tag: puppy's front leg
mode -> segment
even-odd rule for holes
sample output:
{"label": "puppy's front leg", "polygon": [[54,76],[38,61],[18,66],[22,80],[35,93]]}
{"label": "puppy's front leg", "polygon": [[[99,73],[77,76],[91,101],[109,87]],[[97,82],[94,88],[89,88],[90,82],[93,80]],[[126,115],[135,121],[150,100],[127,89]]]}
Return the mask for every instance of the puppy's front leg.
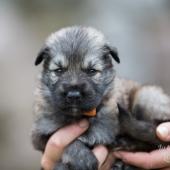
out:
{"label": "puppy's front leg", "polygon": [[38,150],[39,150],[43,152],[45,148],[47,142],[50,137],[55,131],[61,127],[62,127],[61,123],[57,122],[56,123],[54,119],[51,119],[46,116],[46,117],[43,116],[41,117],[34,122],[31,135],[32,141],[32,143],[35,149]]}
{"label": "puppy's front leg", "polygon": [[81,141],[89,146],[93,146],[98,144],[109,145],[113,144],[113,143],[115,140],[115,136],[118,134],[119,130],[118,120],[117,113],[114,112],[116,111],[112,111],[107,107],[103,106],[97,113],[97,116],[89,119],[90,123],[90,127],[89,130],[80,137],[79,138]]}
{"label": "puppy's front leg", "polygon": [[90,149],[84,145],[81,141],[77,140],[76,140],[66,148],[61,159],[56,165],[54,169],[55,170],[97,170],[98,168],[98,162],[96,158]]}

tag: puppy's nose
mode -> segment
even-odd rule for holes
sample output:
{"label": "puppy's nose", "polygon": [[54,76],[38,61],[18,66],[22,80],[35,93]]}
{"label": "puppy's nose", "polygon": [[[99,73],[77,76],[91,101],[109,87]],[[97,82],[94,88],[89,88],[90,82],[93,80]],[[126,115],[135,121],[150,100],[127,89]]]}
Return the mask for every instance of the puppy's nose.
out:
{"label": "puppy's nose", "polygon": [[79,100],[81,97],[81,95],[79,91],[75,90],[73,91],[69,91],[67,94],[67,99],[72,100]]}

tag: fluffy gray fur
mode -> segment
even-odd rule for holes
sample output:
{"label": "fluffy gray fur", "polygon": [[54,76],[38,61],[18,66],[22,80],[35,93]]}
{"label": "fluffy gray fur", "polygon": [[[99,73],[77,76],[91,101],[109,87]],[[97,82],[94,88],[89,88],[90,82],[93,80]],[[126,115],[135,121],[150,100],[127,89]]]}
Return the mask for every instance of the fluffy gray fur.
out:
{"label": "fluffy gray fur", "polygon": [[[76,26],[62,29],[52,34],[47,40],[37,57],[35,62],[36,66],[44,60],[43,69],[41,74],[36,92],[35,105],[35,119],[32,132],[32,139],[34,148],[43,152],[50,136],[60,128],[71,123],[76,122],[85,117],[83,113],[91,110],[96,107],[98,114],[94,117],[86,117],[90,123],[90,128],[81,136],[70,145],[66,149],[60,161],[56,163],[55,170],[97,170],[98,163],[95,157],[91,151],[91,148],[98,144],[103,144],[113,149],[120,148],[131,150],[149,150],[153,149],[162,142],[158,140],[155,134],[155,129],[158,123],[169,120],[170,116],[170,98],[160,88],[148,86],[143,87],[133,81],[125,80],[116,77],[114,67],[114,60],[120,62],[115,48],[111,47],[101,32],[89,27]],[[136,168],[118,162],[118,164],[114,165],[113,169],[134,169]],[[68,98],[68,92],[81,94],[77,98]],[[141,136],[138,135],[140,132]],[[78,161],[80,159],[83,161]]]}

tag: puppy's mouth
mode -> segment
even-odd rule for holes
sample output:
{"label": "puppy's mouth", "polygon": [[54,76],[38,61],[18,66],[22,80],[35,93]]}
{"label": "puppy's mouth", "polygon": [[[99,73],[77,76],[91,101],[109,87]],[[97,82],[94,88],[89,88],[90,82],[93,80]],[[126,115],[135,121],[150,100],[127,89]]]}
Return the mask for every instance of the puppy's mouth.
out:
{"label": "puppy's mouth", "polygon": [[72,111],[77,112],[81,110],[79,106],[77,105],[71,105],[67,107],[68,109]]}
{"label": "puppy's mouth", "polygon": [[77,105],[72,105],[68,106],[62,109],[63,110],[65,114],[76,117],[78,116],[78,117],[83,115],[83,112],[81,108]]}
{"label": "puppy's mouth", "polygon": [[97,108],[100,104],[101,100],[101,97],[95,96],[89,96],[80,101],[72,101],[68,102],[67,100],[60,100],[61,102],[62,103],[58,102],[57,103],[57,107],[63,114],[75,117],[81,117],[85,115],[85,113],[92,111],[92,110]]}
{"label": "puppy's mouth", "polygon": [[85,113],[91,111],[93,108],[94,110],[94,106],[92,109],[91,107],[87,108],[81,108],[81,106],[79,105],[71,105],[69,106],[68,106],[62,109],[64,112],[64,114],[75,117],[80,117],[85,116]]}

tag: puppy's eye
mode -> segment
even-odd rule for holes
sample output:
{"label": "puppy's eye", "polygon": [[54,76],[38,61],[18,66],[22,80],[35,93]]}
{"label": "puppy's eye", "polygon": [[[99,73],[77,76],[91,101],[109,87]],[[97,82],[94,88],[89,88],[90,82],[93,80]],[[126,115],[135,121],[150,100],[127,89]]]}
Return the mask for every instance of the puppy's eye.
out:
{"label": "puppy's eye", "polygon": [[52,71],[57,75],[60,75],[64,73],[65,71],[65,69],[63,68],[58,68]]}
{"label": "puppy's eye", "polygon": [[90,68],[84,71],[88,74],[88,75],[93,76],[99,72],[99,71],[95,69]]}

